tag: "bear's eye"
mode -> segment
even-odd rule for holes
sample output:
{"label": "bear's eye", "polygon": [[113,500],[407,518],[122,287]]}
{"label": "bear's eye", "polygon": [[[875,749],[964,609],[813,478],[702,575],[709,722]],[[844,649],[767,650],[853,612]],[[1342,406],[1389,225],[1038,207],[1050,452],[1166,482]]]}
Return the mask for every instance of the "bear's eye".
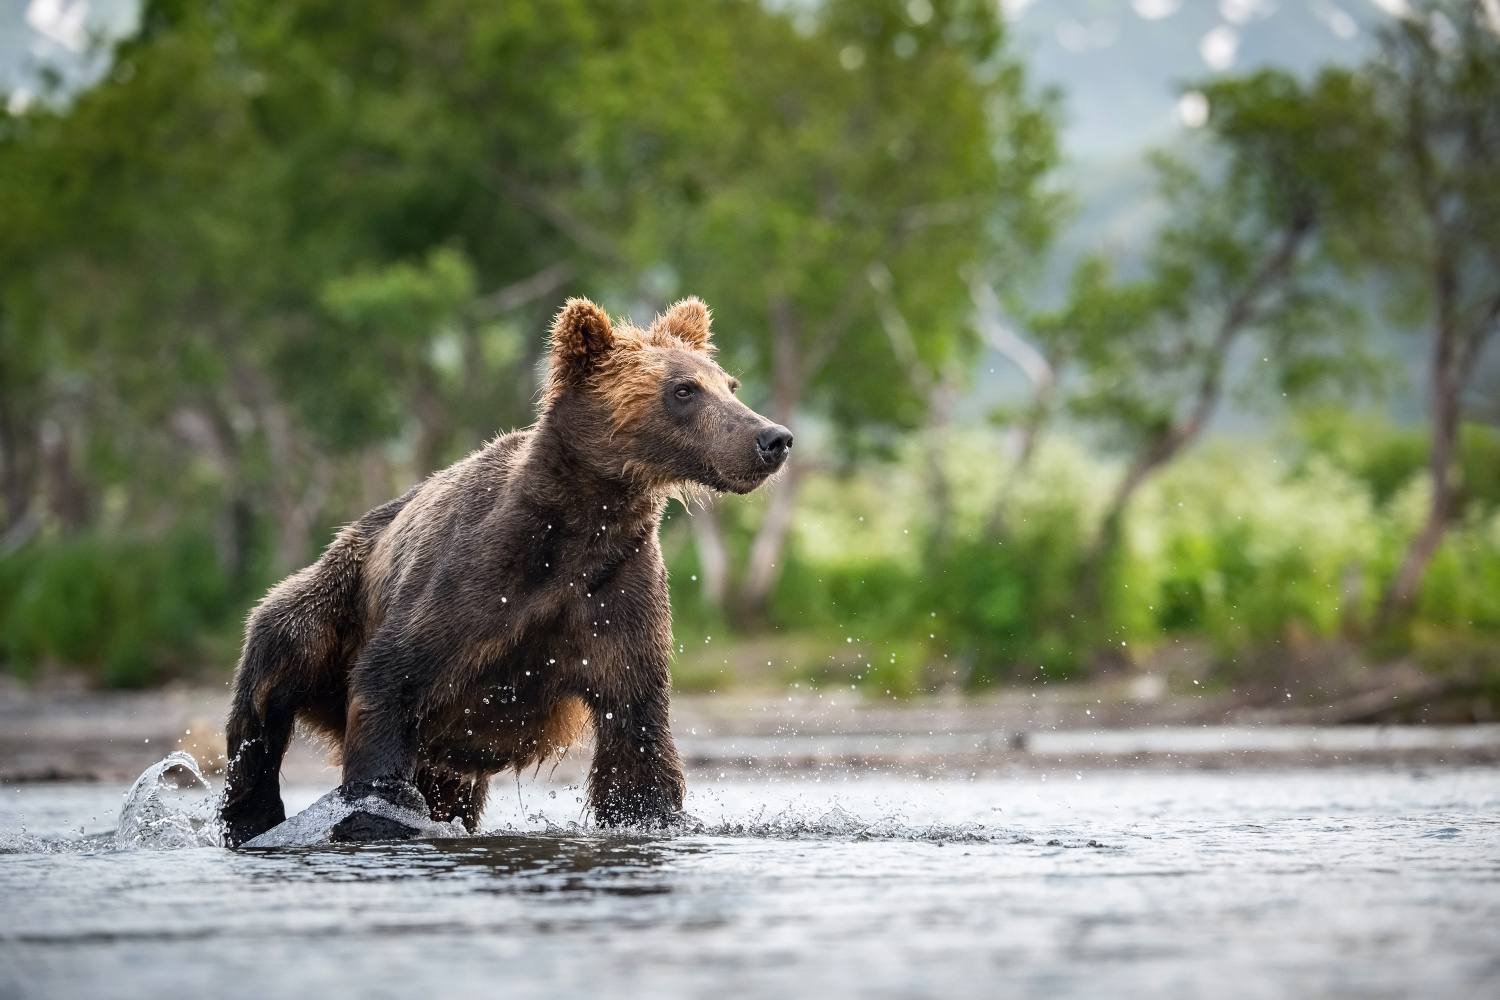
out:
{"label": "bear's eye", "polygon": [[678,400],[685,400],[691,397],[695,391],[696,387],[690,384],[682,384],[677,387],[674,394]]}

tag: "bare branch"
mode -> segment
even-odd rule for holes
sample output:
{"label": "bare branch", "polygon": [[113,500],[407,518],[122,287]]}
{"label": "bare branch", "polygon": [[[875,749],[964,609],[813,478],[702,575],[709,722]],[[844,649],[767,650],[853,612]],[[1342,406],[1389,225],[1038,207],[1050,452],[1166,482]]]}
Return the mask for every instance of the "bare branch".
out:
{"label": "bare branch", "polygon": [[1109,544],[1108,534],[1116,529],[1116,523],[1132,495],[1154,470],[1167,462],[1203,431],[1217,406],[1222,390],[1223,369],[1229,351],[1238,335],[1255,320],[1260,298],[1290,270],[1298,252],[1313,230],[1315,219],[1309,214],[1295,221],[1276,248],[1263,262],[1252,279],[1227,309],[1205,359],[1205,368],[1191,409],[1184,419],[1176,423],[1135,458],[1118,487],[1108,509],[1104,534],[1100,538],[1100,544]]}
{"label": "bare branch", "polygon": [[1456,374],[1460,387],[1468,383],[1476,369],[1479,358],[1489,340],[1500,328],[1500,295],[1497,295],[1483,312],[1482,317],[1464,340],[1457,359]]}
{"label": "bare branch", "polygon": [[505,286],[477,300],[472,307],[473,314],[480,316],[494,316],[513,310],[550,294],[576,277],[576,270],[569,262],[557,262],[523,279]]}
{"label": "bare branch", "polygon": [[874,290],[877,313],[897,361],[906,370],[913,385],[923,397],[928,397],[934,388],[932,375],[921,362],[910,328],[894,299],[892,289],[893,279],[889,271],[883,264],[877,262],[869,265],[866,270],[867,279]]}
{"label": "bare branch", "polygon": [[499,171],[491,171],[488,178],[505,196],[540,215],[581,248],[597,256],[613,262],[621,261],[622,257],[612,238],[580,218],[546,194],[526,183]]}
{"label": "bare branch", "polygon": [[988,283],[976,278],[970,284],[970,294],[976,308],[974,323],[976,330],[987,345],[1002,354],[1020,369],[1038,394],[1045,393],[1053,383],[1055,376],[1052,366],[1043,354],[1004,322],[1002,309],[998,296]]}

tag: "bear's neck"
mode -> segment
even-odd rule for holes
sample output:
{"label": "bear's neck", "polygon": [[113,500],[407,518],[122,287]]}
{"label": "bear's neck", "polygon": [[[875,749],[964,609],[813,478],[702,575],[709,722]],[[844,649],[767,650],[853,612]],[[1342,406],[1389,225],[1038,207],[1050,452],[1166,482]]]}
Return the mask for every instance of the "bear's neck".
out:
{"label": "bear's neck", "polygon": [[625,472],[606,414],[587,412],[595,408],[573,406],[560,413],[556,407],[548,411],[536,424],[525,461],[529,474],[522,479],[553,504],[581,511],[609,511],[611,521],[659,522],[668,491],[659,485],[645,483]]}

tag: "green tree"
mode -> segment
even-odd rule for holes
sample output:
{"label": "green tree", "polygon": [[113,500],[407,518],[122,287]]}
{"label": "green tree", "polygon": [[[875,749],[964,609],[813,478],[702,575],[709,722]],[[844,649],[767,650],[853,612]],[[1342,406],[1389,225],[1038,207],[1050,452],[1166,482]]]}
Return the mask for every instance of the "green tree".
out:
{"label": "green tree", "polygon": [[1343,293],[1342,273],[1352,265],[1348,228],[1370,211],[1375,184],[1364,159],[1375,129],[1364,84],[1355,74],[1327,69],[1308,85],[1280,71],[1266,70],[1244,78],[1215,81],[1202,89],[1211,109],[1201,167],[1161,154],[1156,162],[1170,216],[1150,247],[1143,277],[1119,282],[1103,258],[1088,258],[1077,267],[1065,305],[1033,319],[1031,327],[1051,355],[1070,359],[1073,377],[1068,406],[1129,456],[1125,471],[1106,505],[1102,526],[1084,568],[1083,588],[1095,610],[1103,591],[1100,578],[1118,543],[1124,512],[1143,483],[1201,436],[1229,390],[1231,357],[1242,351],[1245,389],[1290,399],[1334,380],[1346,383],[1361,373],[1360,323]]}
{"label": "green tree", "polygon": [[[590,194],[621,234],[618,253],[644,281],[620,293],[649,309],[684,288],[714,305],[720,349],[760,395],[769,415],[803,436],[815,425],[830,426],[843,446],[922,423],[935,373],[971,357],[977,345],[969,325],[964,270],[1019,268],[1048,241],[1053,211],[1042,185],[1057,156],[1051,107],[1029,95],[994,5],[973,0],[836,0],[770,15],[758,3],[722,2],[707,19],[695,4],[667,3],[628,8],[614,59],[602,63],[594,88],[603,106],[586,148],[599,180]],[[737,575],[713,506],[693,518],[707,595],[743,623],[759,622],[775,581],[801,478],[810,466],[803,444],[774,490]]]}
{"label": "green tree", "polygon": [[1465,476],[1458,446],[1465,397],[1486,347],[1500,329],[1500,98],[1500,26],[1491,7],[1475,0],[1423,0],[1405,17],[1381,31],[1380,52],[1367,69],[1390,137],[1377,161],[1388,181],[1383,225],[1370,231],[1369,254],[1393,280],[1398,316],[1424,316],[1431,355],[1427,389],[1430,418],[1429,468],[1433,489],[1425,523],[1410,544],[1382,599],[1380,615],[1386,625],[1411,613],[1426,570],[1460,508]]}
{"label": "green tree", "polygon": [[[179,491],[184,467],[206,461],[217,468],[221,519],[243,534],[263,519],[276,535],[273,563],[284,570],[305,562],[320,525],[399,488],[387,473],[364,495],[336,496],[349,460],[369,465],[415,414],[417,476],[502,426],[527,419],[540,336],[523,338],[489,320],[530,307],[528,328],[542,329],[541,299],[576,275],[574,242],[524,196],[572,176],[568,137],[576,128],[578,62],[589,54],[590,18],[581,4],[505,3],[344,4],[290,0],[278,4],[147,5],[140,34],[119,47],[112,76],[68,105],[8,119],[0,136],[0,201],[6,220],[0,240],[6,374],[36,366],[19,347],[43,342],[52,361],[32,400],[8,393],[2,442],[10,484],[37,466],[26,446],[50,420],[92,482],[95,498],[114,482],[131,499],[124,523],[140,523]],[[362,308],[384,295],[385,315]],[[7,502],[8,519],[24,504]]]}

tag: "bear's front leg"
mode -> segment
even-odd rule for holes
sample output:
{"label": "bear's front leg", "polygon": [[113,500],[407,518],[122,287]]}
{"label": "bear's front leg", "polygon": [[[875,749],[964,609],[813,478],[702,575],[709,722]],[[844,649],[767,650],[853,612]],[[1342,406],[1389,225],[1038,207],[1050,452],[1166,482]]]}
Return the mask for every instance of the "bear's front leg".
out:
{"label": "bear's front leg", "polygon": [[685,785],[681,761],[670,732],[668,716],[670,683],[665,665],[658,671],[641,670],[637,676],[659,675],[631,693],[622,692],[589,699],[595,715],[596,747],[589,783],[590,800],[597,820],[603,826],[660,826],[674,821],[681,814]]}
{"label": "bear's front leg", "polygon": [[425,817],[430,807],[414,782],[419,750],[419,719],[425,679],[416,667],[421,660],[412,644],[398,642],[383,630],[369,645],[352,673],[343,750],[343,783],[338,791],[342,800],[356,809],[332,828],[332,838],[337,841],[403,840],[417,836],[420,830],[380,811],[360,807],[372,797],[403,811]]}

